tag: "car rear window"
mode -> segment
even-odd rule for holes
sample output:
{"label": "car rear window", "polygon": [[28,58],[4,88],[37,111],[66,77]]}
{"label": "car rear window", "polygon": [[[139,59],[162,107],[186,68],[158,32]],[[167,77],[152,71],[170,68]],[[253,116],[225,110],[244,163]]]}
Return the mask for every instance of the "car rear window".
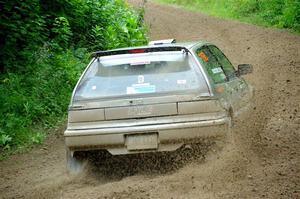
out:
{"label": "car rear window", "polygon": [[182,52],[156,52],[154,53],[148,53],[125,55],[118,55],[102,57],[95,60],[90,66],[82,78],[78,86],[74,96],[74,100],[83,100],[99,98],[114,97],[137,95],[145,95],[161,93],[180,92],[189,92],[192,90],[196,92],[204,88],[207,89],[205,81],[200,73],[195,70],[195,63],[192,57]]}

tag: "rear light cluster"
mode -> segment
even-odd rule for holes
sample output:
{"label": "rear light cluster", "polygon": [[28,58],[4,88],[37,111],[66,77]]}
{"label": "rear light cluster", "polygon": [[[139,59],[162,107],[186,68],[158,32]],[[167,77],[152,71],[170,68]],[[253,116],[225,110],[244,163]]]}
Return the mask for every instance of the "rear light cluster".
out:
{"label": "rear light cluster", "polygon": [[68,121],[69,123],[82,122],[98,121],[105,120],[104,109],[91,109],[89,110],[70,110],[68,114]]}
{"label": "rear light cluster", "polygon": [[204,101],[199,101],[183,102],[179,102],[178,105],[178,114],[191,114],[204,113],[208,113],[224,111],[224,109],[217,100],[202,100]]}

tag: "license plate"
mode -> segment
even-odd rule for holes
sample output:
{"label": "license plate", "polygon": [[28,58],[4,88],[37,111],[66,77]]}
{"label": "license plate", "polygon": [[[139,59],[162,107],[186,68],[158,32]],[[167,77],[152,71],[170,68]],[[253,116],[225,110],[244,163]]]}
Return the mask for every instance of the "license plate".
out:
{"label": "license plate", "polygon": [[129,150],[142,150],[157,149],[158,147],[158,137],[157,133],[153,133],[149,134],[140,134],[130,135],[126,136],[126,141],[128,151]]}

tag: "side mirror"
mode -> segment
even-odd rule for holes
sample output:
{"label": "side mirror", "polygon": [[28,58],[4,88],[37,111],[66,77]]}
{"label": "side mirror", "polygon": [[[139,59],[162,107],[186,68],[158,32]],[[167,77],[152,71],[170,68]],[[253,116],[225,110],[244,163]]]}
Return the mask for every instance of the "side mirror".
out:
{"label": "side mirror", "polygon": [[238,71],[237,71],[239,76],[240,76],[252,73],[253,71],[253,66],[250,64],[242,64],[238,65]]}

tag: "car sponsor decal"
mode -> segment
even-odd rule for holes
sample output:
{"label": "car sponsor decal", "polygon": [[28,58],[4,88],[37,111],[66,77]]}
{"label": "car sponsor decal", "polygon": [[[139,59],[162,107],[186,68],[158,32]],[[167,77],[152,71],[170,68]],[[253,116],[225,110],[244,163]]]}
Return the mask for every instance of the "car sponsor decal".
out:
{"label": "car sponsor decal", "polygon": [[148,93],[152,93],[156,92],[156,86],[154,85],[150,85],[149,83],[145,83],[143,84],[134,84],[130,87],[127,87],[127,94],[139,94]]}
{"label": "car sponsor decal", "polygon": [[198,55],[203,61],[208,62],[209,60],[209,59],[206,54],[202,51],[198,53]]}
{"label": "car sponsor decal", "polygon": [[220,67],[216,67],[218,68],[213,68],[212,71],[214,74],[223,72],[222,68]]}

